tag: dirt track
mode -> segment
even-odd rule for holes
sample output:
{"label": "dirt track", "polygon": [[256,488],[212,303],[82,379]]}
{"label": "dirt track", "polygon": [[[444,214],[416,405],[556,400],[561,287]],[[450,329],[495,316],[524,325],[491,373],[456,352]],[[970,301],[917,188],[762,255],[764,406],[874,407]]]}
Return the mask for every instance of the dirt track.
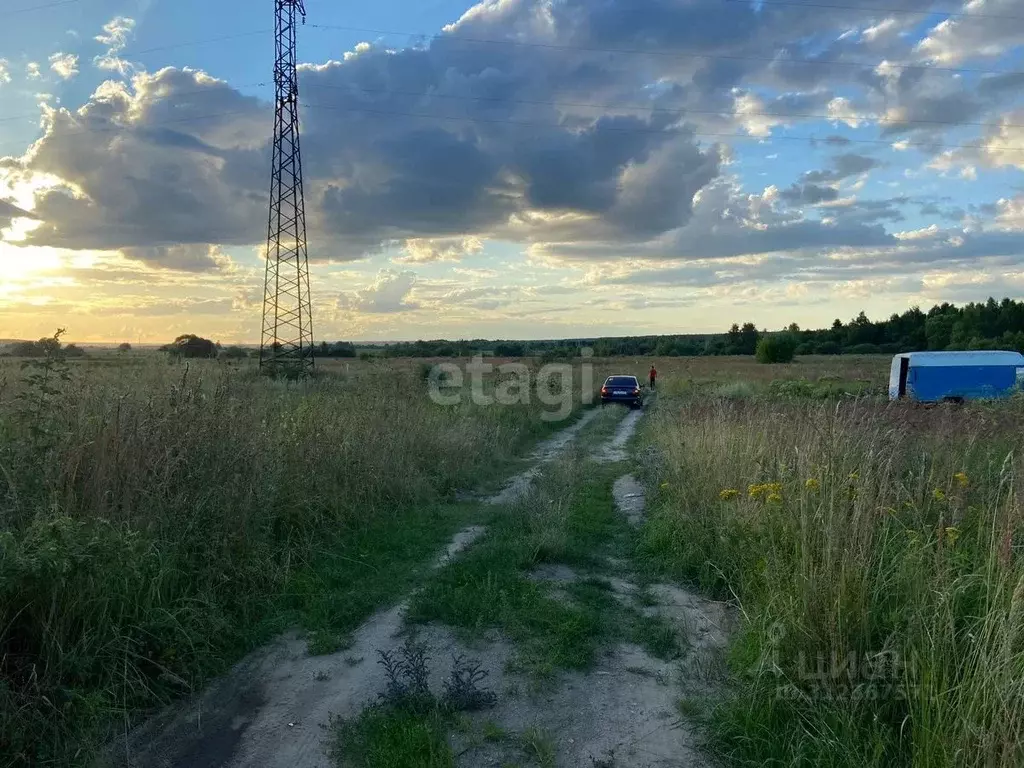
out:
{"label": "dirt track", "polygon": [[[353,717],[375,698],[384,686],[384,672],[376,662],[378,650],[398,646],[408,600],[371,617],[354,633],[352,647],[326,656],[309,656],[304,638],[291,632],[245,658],[232,671],[190,702],[171,708],[121,740],[109,755],[108,764],[136,768],[212,768],[216,767],[327,768],[332,764],[324,748],[330,716]],[[657,596],[654,606],[649,601],[639,610],[659,613],[674,623],[690,651],[681,662],[660,661],[636,646],[623,644],[611,649],[591,672],[566,674],[544,694],[502,697],[486,718],[513,732],[540,726],[553,734],[556,766],[704,766],[696,735],[675,708],[682,688],[708,685],[708,675],[725,641],[730,616],[724,607],[665,584],[647,592]],[[419,632],[433,659],[432,674],[439,679],[448,674],[453,653],[464,653],[481,661],[491,687],[498,691],[526,688],[507,671],[512,649],[503,639],[466,649],[446,627],[432,625]],[[563,452],[598,411],[594,410],[538,447],[532,456],[532,465],[487,501],[492,504],[511,503],[527,490],[540,468]],[[467,767],[508,765],[510,746],[499,744],[457,744],[458,765]],[[612,438],[592,455],[603,462],[622,460],[641,413],[626,415]],[[615,487],[617,507],[636,525],[643,517],[642,488],[622,477]],[[476,525],[459,532],[433,565],[440,568],[485,532]],[[627,579],[609,578],[620,600],[637,604],[638,588]],[[578,576],[564,568],[558,578],[572,581]]]}

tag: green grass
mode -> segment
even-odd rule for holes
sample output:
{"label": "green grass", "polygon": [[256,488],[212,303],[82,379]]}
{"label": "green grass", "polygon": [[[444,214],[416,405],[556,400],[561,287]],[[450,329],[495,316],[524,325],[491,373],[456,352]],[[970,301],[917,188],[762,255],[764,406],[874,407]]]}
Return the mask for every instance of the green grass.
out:
{"label": "green grass", "polygon": [[818,405],[809,399],[734,401],[681,397],[663,401],[644,431],[659,459],[646,466],[651,508],[637,552],[652,576],[669,577],[742,602],[742,621],[729,650],[730,694],[710,713],[711,743],[728,764],[747,766],[906,766],[932,768],[1015,766],[1024,763],[1024,641],[1024,564],[1017,546],[1024,528],[1017,497],[1024,415],[1018,402],[932,409],[881,406],[870,401]]}
{"label": "green grass", "polygon": [[[602,575],[609,570],[608,558],[629,553],[631,530],[614,506],[611,486],[619,470],[585,461],[582,454],[573,454],[551,466],[538,482],[538,489],[512,508],[497,515],[482,540],[435,575],[414,596],[407,616],[413,623],[442,622],[476,638],[496,630],[505,633],[517,645],[519,669],[542,679],[561,669],[590,669],[602,648],[619,641],[636,642],[658,658],[677,658],[682,649],[676,628],[660,617],[644,617],[639,611],[622,603]],[[580,577],[565,585],[530,577],[536,568],[559,565],[570,566]]]}
{"label": "green grass", "polygon": [[[311,651],[321,654],[344,648],[348,635],[368,614],[396,599],[472,510],[446,501],[503,471],[534,441],[559,427],[528,406],[478,408],[468,401],[448,408],[431,403],[415,371],[385,364],[324,373],[306,383],[264,380],[251,368],[192,361],[186,368],[154,357],[143,364],[71,365],[67,377],[28,378],[15,366],[0,362],[5,385],[0,394],[0,750],[13,764],[83,761],[109,733],[135,721],[148,710],[199,687],[276,631],[295,625],[308,629]],[[373,390],[373,408],[366,407],[366,391]]]}
{"label": "green grass", "polygon": [[332,754],[338,765],[344,768],[454,768],[455,759],[447,737],[452,724],[450,714],[435,708],[423,714],[377,704],[365,710],[353,721],[336,724]]}

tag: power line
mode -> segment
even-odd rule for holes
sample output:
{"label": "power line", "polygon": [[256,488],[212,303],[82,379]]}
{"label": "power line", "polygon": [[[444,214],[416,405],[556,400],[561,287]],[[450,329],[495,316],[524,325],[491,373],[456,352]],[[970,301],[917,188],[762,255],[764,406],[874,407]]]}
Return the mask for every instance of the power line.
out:
{"label": "power line", "polygon": [[[567,127],[557,123],[484,118],[384,110],[325,104],[303,103],[303,108],[380,116],[405,117],[443,121],[486,124],[497,124],[546,129],[563,129]],[[110,133],[157,128],[231,116],[248,113],[244,109],[202,115],[197,115],[160,121],[140,126],[127,126],[121,125],[81,128],[61,134],[58,138],[63,139],[94,133]],[[728,138],[769,142],[776,141],[803,141],[813,144],[827,140],[812,136],[796,136],[774,135],[762,137],[743,133],[694,130],[686,132],[696,137],[715,138]],[[664,134],[664,130],[649,128],[612,126],[595,123],[592,127],[595,131],[604,132],[646,134]],[[843,137],[843,143],[891,147],[894,141],[881,139],[859,139]],[[986,149],[985,144],[942,144],[942,150],[961,149]],[[930,148],[936,145],[932,142],[902,142],[906,148]],[[1024,152],[1024,147],[1012,146],[999,146],[998,151]],[[16,146],[13,142],[6,146]],[[17,146],[25,146],[20,141]]]}
{"label": "power line", "polygon": [[[430,34],[404,31],[334,25],[310,24],[311,28],[325,30],[340,30],[386,36],[403,36],[435,41],[451,41],[485,45],[494,45],[580,52],[695,59],[764,62],[776,64],[794,64],[812,66],[826,66],[847,67],[873,71],[883,63],[849,62],[834,60],[798,58],[781,59],[776,57],[699,53],[618,48],[603,48],[588,46],[574,46],[546,43],[474,38],[444,33],[434,33]],[[883,62],[891,69],[933,71],[960,74],[984,74],[1015,75],[1024,74],[1024,71],[1014,70],[942,67],[933,65],[903,64],[891,62]]]}
{"label": "power line", "polygon": [[119,55],[128,56],[135,56],[143,54],[175,49],[183,47],[190,47],[248,37],[273,34],[274,29],[262,29],[225,35],[209,38],[136,50],[125,50]]}
{"label": "power line", "polygon": [[[306,108],[396,117],[409,117],[450,121],[489,124],[506,124],[526,127],[547,128],[563,128],[559,124],[468,117],[366,109],[316,104],[303,104]],[[748,134],[704,131],[687,131],[694,136],[727,138],[763,141],[805,141],[811,143],[823,142],[825,140],[810,136],[794,136],[776,135],[761,137]],[[594,131],[648,134],[665,134],[664,130],[639,128],[629,128],[594,124]],[[889,140],[851,139],[844,137],[844,143],[878,145],[892,147],[893,142]],[[942,149],[986,149],[984,144],[945,144]],[[929,142],[905,143],[907,148],[930,147],[935,145]],[[1024,152],[1024,147],[1000,147],[999,151],[1015,151]]]}
{"label": "power line", "polygon": [[58,1],[40,5],[16,9],[8,12],[4,15],[9,16],[17,15],[34,11],[42,10],[70,5],[80,2],[80,0],[58,0]]}
{"label": "power line", "polygon": [[[218,95],[224,95],[207,87],[189,90],[175,91],[175,96]],[[42,115],[38,112],[33,113],[20,115],[0,117],[0,123],[9,122],[14,122],[24,120],[37,120]],[[271,83],[265,82],[253,82],[255,83],[236,84],[238,85],[230,84],[230,87],[236,91],[243,88],[260,87],[269,87]],[[172,102],[168,102],[173,106],[178,106]],[[226,81],[222,81],[225,85],[229,85]],[[243,97],[245,94],[238,93]],[[69,110],[70,114],[75,114]]]}
{"label": "power line", "polygon": [[[845,10],[868,13],[878,13],[900,15],[909,15],[926,17],[933,16],[962,20],[964,19],[1024,21],[1024,16],[998,14],[955,12],[944,11],[899,9],[883,7],[841,5],[816,2],[803,2],[787,0],[758,0],[758,6],[779,6],[833,10]],[[752,0],[714,0],[715,2],[738,3],[750,6]]]}
{"label": "power line", "polygon": [[915,119],[898,120],[876,115],[835,115],[815,113],[774,112],[766,111],[736,113],[735,111],[694,109],[689,107],[667,108],[648,105],[599,104],[538,100],[526,100],[501,97],[493,97],[367,88],[362,87],[304,83],[303,87],[309,89],[347,90],[365,93],[500,103],[541,106],[600,109],[609,111],[622,110],[631,110],[655,113],[691,115],[696,114],[727,117],[759,117],[785,119],[819,119],[839,122],[843,121],[876,122],[880,124],[919,124],[945,126],[972,126],[990,128],[1024,128],[1024,124],[1013,124],[998,122],[943,121],[939,120]]}
{"label": "power line", "polygon": [[[110,126],[80,127],[72,131],[68,131],[60,135],[59,138],[70,138],[89,134],[116,133],[135,130],[164,127],[170,125],[175,125],[196,122],[224,117],[246,114],[246,110],[232,110],[230,111],[165,120],[146,125],[136,126],[114,125]],[[17,146],[24,147],[24,142],[10,142],[2,146],[12,147]],[[54,139],[53,135],[39,137],[31,142],[33,144],[44,138]]]}

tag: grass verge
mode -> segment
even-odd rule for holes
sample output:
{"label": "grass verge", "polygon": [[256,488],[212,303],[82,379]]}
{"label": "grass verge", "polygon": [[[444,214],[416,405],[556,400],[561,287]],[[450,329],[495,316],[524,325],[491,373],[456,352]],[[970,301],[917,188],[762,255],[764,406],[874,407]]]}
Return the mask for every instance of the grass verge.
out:
{"label": "grass verge", "polygon": [[665,574],[722,596],[737,596],[744,617],[729,654],[734,686],[728,699],[713,711],[710,723],[721,756],[735,765],[987,767],[1024,764],[1024,562],[1019,546],[1024,528],[1019,502],[1024,414],[1019,403],[926,409],[855,402],[827,406],[808,402],[746,402],[681,398],[661,403],[646,433],[661,459],[648,467],[648,486],[655,489],[639,552],[653,574]]}

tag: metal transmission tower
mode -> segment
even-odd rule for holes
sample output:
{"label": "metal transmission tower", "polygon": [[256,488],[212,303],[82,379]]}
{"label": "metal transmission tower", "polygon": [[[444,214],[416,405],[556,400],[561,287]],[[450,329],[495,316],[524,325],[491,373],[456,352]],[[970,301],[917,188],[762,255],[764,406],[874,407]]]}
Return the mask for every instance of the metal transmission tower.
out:
{"label": "metal transmission tower", "polygon": [[306,15],[303,0],[274,0],[276,9],[275,79],[276,107],[266,263],[265,292],[260,367],[269,372],[297,377],[313,371],[314,359],[302,167],[300,149],[296,44],[297,17],[300,13],[304,23]]}

